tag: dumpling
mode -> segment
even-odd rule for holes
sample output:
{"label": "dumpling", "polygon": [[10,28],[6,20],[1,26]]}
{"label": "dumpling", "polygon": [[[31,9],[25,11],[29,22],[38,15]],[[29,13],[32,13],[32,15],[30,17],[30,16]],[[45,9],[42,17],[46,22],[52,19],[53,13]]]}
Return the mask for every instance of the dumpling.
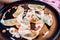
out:
{"label": "dumpling", "polygon": [[15,13],[13,13],[13,16],[16,17],[20,14],[23,14],[24,12],[24,8],[23,8],[20,6],[19,5]]}
{"label": "dumpling", "polygon": [[46,7],[42,5],[30,4],[27,6],[31,9],[37,10],[35,11],[41,10],[45,8]]}
{"label": "dumpling", "polygon": [[17,21],[15,17],[14,19],[4,20],[2,18],[1,22],[3,25],[8,26],[13,26],[17,24]]}
{"label": "dumpling", "polygon": [[52,16],[51,14],[47,15],[49,14],[45,14],[43,18],[43,22],[47,23],[50,27],[51,26],[53,21]]}

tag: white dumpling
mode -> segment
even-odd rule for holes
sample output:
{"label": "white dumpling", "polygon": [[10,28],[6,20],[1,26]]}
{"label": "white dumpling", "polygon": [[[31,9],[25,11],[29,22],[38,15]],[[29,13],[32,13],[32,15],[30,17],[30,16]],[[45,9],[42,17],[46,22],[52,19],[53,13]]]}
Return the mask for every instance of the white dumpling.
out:
{"label": "white dumpling", "polygon": [[13,13],[13,16],[16,17],[20,14],[23,14],[24,12],[24,8],[23,8],[20,6],[19,5],[15,13]]}
{"label": "white dumpling", "polygon": [[6,26],[12,26],[17,24],[17,21],[15,17],[14,19],[10,19],[6,20],[1,19],[1,23]]}
{"label": "white dumpling", "polygon": [[50,26],[52,25],[53,19],[51,14],[47,15],[49,14],[45,14],[43,18],[44,19],[42,20]]}
{"label": "white dumpling", "polygon": [[30,4],[27,6],[31,9],[37,10],[35,11],[41,10],[45,8],[46,7],[42,5]]}

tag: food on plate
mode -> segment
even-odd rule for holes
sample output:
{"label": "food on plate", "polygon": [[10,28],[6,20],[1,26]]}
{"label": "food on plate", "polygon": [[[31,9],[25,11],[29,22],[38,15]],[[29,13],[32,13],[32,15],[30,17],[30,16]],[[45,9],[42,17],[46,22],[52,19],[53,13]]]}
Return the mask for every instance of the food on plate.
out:
{"label": "food on plate", "polygon": [[16,8],[18,7],[14,6],[11,8],[18,9]]}
{"label": "food on plate", "polygon": [[29,37],[34,37],[36,34],[36,32],[32,32],[32,33],[27,34],[24,36]]}
{"label": "food on plate", "polygon": [[[27,5],[28,8],[29,9],[25,8],[26,7],[26,5],[18,5],[18,6],[13,6],[12,8],[15,8],[16,11],[13,13],[12,14],[14,18],[11,19],[8,19],[7,20],[5,19],[6,17],[5,16],[7,12],[10,13],[11,10],[9,9],[6,13],[5,12],[1,20],[1,22],[4,26],[12,26],[6,30],[9,31],[9,33],[12,35],[12,37],[20,38],[21,37],[30,40],[30,39],[32,40],[37,37],[37,36],[40,35],[40,32],[42,29],[44,27],[45,23],[47,24],[48,26],[51,26],[53,22],[53,16],[51,14],[47,14],[44,12],[45,11],[44,9],[45,9],[45,6],[42,5],[30,4]],[[44,37],[49,33],[49,31],[46,32],[46,33],[44,33],[44,35],[41,36],[41,37],[43,36]],[[5,30],[3,30],[2,32],[5,32]],[[13,26],[15,26],[13,27]],[[17,10],[16,9],[17,9]]]}
{"label": "food on plate", "polygon": [[52,15],[50,13],[49,15],[45,14],[44,17],[43,21],[49,25],[50,26],[51,26],[53,22]]}
{"label": "food on plate", "polygon": [[45,6],[41,5],[37,5],[36,7],[36,4],[30,4],[27,6],[31,9],[37,10],[35,11],[41,10],[45,8]]}
{"label": "food on plate", "polygon": [[6,33],[6,32],[5,28],[3,31],[2,29],[2,33]]}
{"label": "food on plate", "polygon": [[7,12],[10,12],[11,10],[12,9],[8,9]]}
{"label": "food on plate", "polygon": [[20,14],[23,14],[24,12],[24,8],[23,8],[20,6],[19,5],[15,13],[13,13],[13,16],[16,17]]}
{"label": "food on plate", "polygon": [[13,26],[17,24],[17,21],[15,17],[14,19],[4,20],[2,18],[1,22],[3,25],[8,26]]}

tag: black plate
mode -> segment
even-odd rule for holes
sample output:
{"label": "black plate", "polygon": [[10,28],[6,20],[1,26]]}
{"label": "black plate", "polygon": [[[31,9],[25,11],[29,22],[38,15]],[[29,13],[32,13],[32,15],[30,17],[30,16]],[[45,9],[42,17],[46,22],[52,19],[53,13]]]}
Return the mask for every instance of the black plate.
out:
{"label": "black plate", "polygon": [[[59,16],[57,11],[55,10],[57,9],[55,9],[51,6],[46,3],[39,1],[19,1],[9,4],[3,8],[0,12],[4,14],[1,15],[5,14],[3,13],[12,7],[12,6],[16,5],[17,6],[19,4],[26,4],[24,3],[36,4],[44,5],[52,11],[53,11],[55,16],[56,16],[57,22],[56,30],[55,31],[51,37],[50,36],[49,40],[53,40],[53,38],[57,35],[59,28],[59,17],[58,19]],[[2,36],[0,37],[4,36],[6,40],[11,40],[12,39],[8,38],[12,36],[8,34],[10,33],[6,32],[6,34],[1,34]],[[0,23],[0,32],[2,29],[6,29],[6,27]],[[19,39],[15,39],[18,40],[23,40],[21,38]],[[0,19],[2,18],[1,16]],[[8,15],[8,17],[9,17],[9,16]],[[4,39],[4,38],[3,37],[3,39]],[[6,39],[6,38],[7,38],[8,39]]]}

